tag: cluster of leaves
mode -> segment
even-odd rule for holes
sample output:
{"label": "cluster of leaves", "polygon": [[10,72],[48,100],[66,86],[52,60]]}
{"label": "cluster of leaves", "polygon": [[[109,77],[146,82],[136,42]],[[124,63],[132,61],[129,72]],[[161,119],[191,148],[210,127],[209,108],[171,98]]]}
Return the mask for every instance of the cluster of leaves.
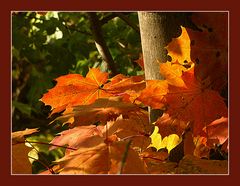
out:
{"label": "cluster of leaves", "polygon": [[[193,20],[202,31],[198,31],[182,27],[182,32],[181,36],[172,40],[166,48],[172,60],[165,63],[160,63],[159,69],[165,80],[144,80],[144,76],[140,75],[134,76],[127,76],[120,74],[110,78],[108,72],[103,72],[98,68],[90,68],[85,77],[79,74],[70,74],[58,77],[55,86],[42,96],[41,101],[52,108],[50,116],[62,113],[51,122],[61,122],[70,128],[63,131],[50,142],[50,151],[59,146],[66,146],[65,156],[55,161],[55,165],[42,174],[148,174],[177,173],[227,173],[227,161],[202,160],[201,158],[210,159],[210,150],[218,145],[222,145],[221,151],[228,152],[228,109],[220,92],[227,83],[227,31],[227,18],[225,14],[209,14],[197,13],[193,15]],[[157,152],[153,150],[151,136],[155,125],[149,123],[148,114],[145,110],[146,105],[156,109],[160,109],[164,112],[155,123],[158,128],[158,132],[164,138],[174,134],[180,137],[182,141],[177,147],[183,147],[183,156],[177,162],[181,160],[179,164],[174,161],[171,154],[175,150],[162,145]],[[217,26],[217,20],[224,21],[224,27]],[[137,61],[143,66],[142,60]]]}

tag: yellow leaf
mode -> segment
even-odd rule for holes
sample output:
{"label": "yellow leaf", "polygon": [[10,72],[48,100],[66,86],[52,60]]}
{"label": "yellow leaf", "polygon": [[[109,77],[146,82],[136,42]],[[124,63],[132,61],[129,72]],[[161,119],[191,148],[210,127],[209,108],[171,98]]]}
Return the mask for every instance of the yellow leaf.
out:
{"label": "yellow leaf", "polygon": [[167,136],[162,139],[161,135],[158,133],[158,129],[159,130],[157,126],[155,126],[154,131],[150,137],[151,139],[151,143],[149,147],[154,147],[158,150],[164,148],[166,148],[168,151],[169,152],[181,142],[181,138],[179,138],[179,136],[175,134],[170,134],[172,135]]}
{"label": "yellow leaf", "polygon": [[160,147],[162,148],[166,148],[168,151],[169,152],[181,142],[181,140],[178,135],[174,134],[172,134],[170,135],[163,138],[163,139]]}
{"label": "yellow leaf", "polygon": [[150,137],[151,139],[151,143],[149,147],[154,147],[158,150],[159,150],[161,146],[162,138],[160,134],[158,132],[159,128],[158,130],[158,127],[155,126],[154,130]]}

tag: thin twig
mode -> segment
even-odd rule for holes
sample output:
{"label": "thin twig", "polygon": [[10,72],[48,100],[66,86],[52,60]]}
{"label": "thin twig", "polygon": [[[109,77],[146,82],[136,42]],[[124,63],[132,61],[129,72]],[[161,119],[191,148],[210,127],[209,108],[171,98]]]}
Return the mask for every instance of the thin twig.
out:
{"label": "thin twig", "polygon": [[54,146],[63,148],[71,150],[78,150],[75,148],[63,146],[52,144],[47,143],[43,142],[39,142],[27,141],[29,143],[33,143],[45,145]]}
{"label": "thin twig", "polygon": [[36,161],[37,161],[41,164],[46,168],[50,171],[49,172],[53,173],[51,174],[56,174],[53,169],[49,167],[43,162],[38,159],[34,158],[35,157],[28,156],[28,158],[30,158]]}
{"label": "thin twig", "polygon": [[116,17],[117,17],[117,15],[113,13],[110,14],[106,16],[100,20],[100,24],[103,25],[107,23],[109,21]]}
{"label": "thin twig", "polygon": [[109,68],[111,71],[113,76],[117,74],[118,74],[117,69],[115,66],[115,64],[111,54],[110,53],[110,52],[103,37],[100,23],[99,19],[96,14],[95,12],[89,12],[88,15],[91,26],[92,33],[95,41],[96,46],[98,51],[102,57],[103,60],[107,63]]}

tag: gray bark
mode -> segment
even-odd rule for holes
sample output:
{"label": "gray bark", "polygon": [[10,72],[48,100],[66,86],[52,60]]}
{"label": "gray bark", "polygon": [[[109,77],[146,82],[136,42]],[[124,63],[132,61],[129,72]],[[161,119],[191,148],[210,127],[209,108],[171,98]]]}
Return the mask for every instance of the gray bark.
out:
{"label": "gray bark", "polygon": [[[160,73],[160,63],[165,62],[167,59],[167,52],[165,48],[167,35],[166,26],[166,22],[167,16],[168,15],[151,12],[138,12],[140,31],[143,56],[144,64],[145,78],[146,80],[163,79],[163,78]],[[163,113],[159,110],[153,110],[149,108],[150,117],[150,121],[151,123],[155,121]]]}

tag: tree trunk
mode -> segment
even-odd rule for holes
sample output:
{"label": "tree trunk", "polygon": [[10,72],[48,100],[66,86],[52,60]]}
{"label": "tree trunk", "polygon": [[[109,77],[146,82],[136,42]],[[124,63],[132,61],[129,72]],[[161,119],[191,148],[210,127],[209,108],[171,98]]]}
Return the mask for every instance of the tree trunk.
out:
{"label": "tree trunk", "polygon": [[[166,32],[167,34],[166,29],[165,22],[166,24],[167,15],[163,14],[148,12],[138,12],[139,19],[139,23],[141,36],[141,40],[143,56],[144,63],[145,77],[146,80],[163,79],[163,78],[160,73],[160,63],[166,61],[167,56],[167,52],[164,48],[166,43],[166,37],[167,39]],[[157,110],[153,110],[149,108],[150,116],[150,121],[151,123],[155,121],[161,114],[162,113]]]}

